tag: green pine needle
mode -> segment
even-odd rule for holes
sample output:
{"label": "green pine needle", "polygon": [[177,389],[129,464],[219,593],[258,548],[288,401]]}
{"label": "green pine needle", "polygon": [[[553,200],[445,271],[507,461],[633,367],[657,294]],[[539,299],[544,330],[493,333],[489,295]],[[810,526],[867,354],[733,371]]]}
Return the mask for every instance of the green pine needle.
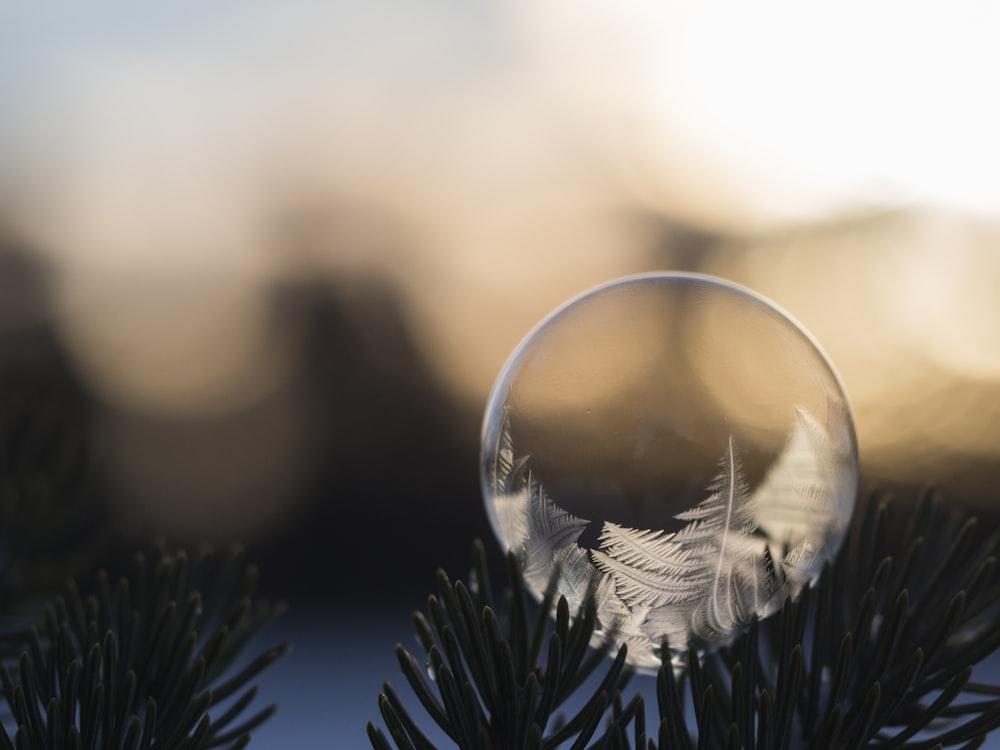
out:
{"label": "green pine needle", "polygon": [[245,562],[239,549],[220,555],[207,550],[190,561],[185,552],[171,553],[156,547],[149,556],[136,555],[130,573],[113,585],[105,574],[99,574],[95,593],[85,597],[70,580],[63,595],[46,608],[40,623],[22,636],[19,656],[0,665],[3,693],[12,713],[13,736],[0,724],[0,750],[72,750],[90,748],[133,750],[198,750],[206,747],[233,750],[246,746],[250,731],[274,713],[274,705],[244,716],[257,693],[248,683],[286,651],[287,645],[269,649],[235,672],[243,646],[282,607],[254,600],[256,569]]}
{"label": "green pine needle", "polygon": [[[978,747],[1000,723],[1000,686],[972,683],[973,667],[1000,646],[1000,584],[995,563],[1000,537],[979,534],[974,520],[944,509],[929,491],[909,513],[875,496],[863,506],[837,560],[825,569],[816,584],[765,621],[753,621],[731,645],[707,654],[692,649],[680,657],[685,669],[676,675],[667,648],[655,682],[659,720],[648,736],[643,696],[625,694],[630,678],[625,647],[588,649],[597,621],[589,601],[573,616],[564,599],[546,595],[533,616],[515,555],[507,556],[508,584],[498,605],[492,598],[482,545],[476,542],[471,586],[438,575],[438,592],[429,598],[427,615],[414,615],[418,640],[426,654],[422,658],[396,646],[402,672],[426,715],[462,750],[584,748],[684,748],[778,749]],[[375,750],[435,750],[392,686],[386,683],[378,704],[388,735],[369,722],[368,735]],[[576,695],[594,674],[603,675],[589,696]],[[582,708],[563,716],[569,697]]]}

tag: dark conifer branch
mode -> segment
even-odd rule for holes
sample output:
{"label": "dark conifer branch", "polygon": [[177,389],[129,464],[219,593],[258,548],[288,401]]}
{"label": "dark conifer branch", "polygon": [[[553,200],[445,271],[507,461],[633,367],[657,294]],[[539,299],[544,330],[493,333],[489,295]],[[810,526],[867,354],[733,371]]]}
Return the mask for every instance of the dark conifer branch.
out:
{"label": "dark conifer branch", "polygon": [[0,666],[4,696],[13,714],[12,732],[0,726],[0,748],[55,750],[59,748],[88,748],[188,750],[244,747],[251,731],[275,712],[272,705],[245,716],[257,692],[249,682],[284,653],[287,645],[269,649],[240,668],[240,652],[261,625],[283,608],[254,598],[255,571],[237,549],[220,555],[207,550],[190,562],[186,554],[155,548],[150,555],[136,555],[130,573],[112,586],[106,574],[99,574],[95,593],[85,597],[71,581],[62,595],[46,608],[40,624],[23,635],[19,657]]}
{"label": "dark conifer branch", "polygon": [[[443,572],[438,575],[438,593],[429,597],[427,618],[418,613],[415,619],[418,640],[428,656],[420,660],[400,645],[396,647],[402,672],[423,708],[457,746],[472,748],[553,748],[571,740],[574,747],[587,747],[594,737],[604,742],[634,722],[640,703],[622,707],[620,695],[630,676],[625,668],[626,648],[621,648],[613,662],[605,662],[603,654],[588,659],[587,646],[594,632],[596,617],[593,606],[587,605],[573,618],[564,599],[559,599],[555,626],[550,625],[547,611],[530,618],[523,579],[512,555],[508,561],[509,584],[503,595],[502,615],[493,606],[482,545],[475,543],[472,584],[452,583]],[[388,682],[378,702],[387,729],[399,748],[433,748]],[[603,678],[580,710],[565,718],[556,714],[583,681],[604,666]],[[388,746],[385,734],[369,724],[368,734],[375,748]],[[602,728],[603,716],[612,715],[611,725]],[[428,663],[431,681],[424,674],[423,663]],[[546,609],[550,611],[554,600],[548,596]]]}
{"label": "dark conifer branch", "polygon": [[[1000,583],[994,571],[999,537],[977,537],[974,520],[944,510],[929,491],[908,515],[888,501],[874,496],[864,505],[839,556],[798,599],[787,599],[778,615],[751,623],[731,645],[707,654],[690,648],[679,678],[666,651],[656,684],[659,719],[654,735],[647,735],[643,697],[625,695],[629,677],[624,646],[607,662],[608,645],[597,654],[585,654],[597,621],[590,602],[571,618],[566,600],[546,597],[532,619],[516,558],[508,555],[508,584],[498,609],[492,602],[481,544],[475,546],[471,587],[439,575],[438,594],[429,600],[429,619],[416,615],[418,640],[429,656],[425,660],[397,646],[403,672],[426,712],[457,748],[703,748],[886,748],[977,747],[1000,723],[1000,686],[971,683],[974,666],[1000,646],[996,620],[1000,610]],[[433,748],[388,682],[378,704],[396,748]],[[595,669],[604,669],[604,678],[577,713],[562,718],[558,710]],[[393,747],[385,733],[369,723],[368,736],[377,750]],[[426,661],[433,676],[428,681],[420,665]]]}

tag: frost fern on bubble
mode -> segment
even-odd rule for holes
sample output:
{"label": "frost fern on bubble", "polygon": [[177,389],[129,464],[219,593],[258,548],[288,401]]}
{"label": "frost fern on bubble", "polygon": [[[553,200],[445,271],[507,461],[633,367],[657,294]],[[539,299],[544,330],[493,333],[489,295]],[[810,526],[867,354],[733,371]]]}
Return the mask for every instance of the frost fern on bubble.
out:
{"label": "frost fern on bubble", "polygon": [[849,518],[853,494],[844,490],[836,492],[834,488],[850,487],[850,483],[840,481],[840,474],[849,470],[850,444],[847,435],[831,436],[817,420],[804,409],[797,408],[791,433],[785,447],[754,494],[755,514],[760,529],[768,537],[770,553],[791,582],[800,585],[814,579],[825,560],[817,557],[817,550],[828,548],[831,539],[839,539],[844,532]]}
{"label": "frost fern on bubble", "polygon": [[601,628],[615,630],[619,639],[631,644],[630,658],[637,666],[655,668],[659,663],[658,648],[665,637],[676,651],[703,643],[730,641],[754,615],[765,616],[779,608],[782,597],[815,579],[826,558],[820,554],[828,540],[843,532],[842,499],[834,496],[835,472],[842,471],[849,448],[832,439],[813,416],[797,408],[787,443],[755,492],[749,491],[734,438],[730,435],[715,478],[706,489],[706,499],[673,517],[685,524],[677,531],[631,528],[608,521],[603,523],[596,549],[579,545],[580,536],[591,521],[572,515],[551,498],[530,468],[530,456],[517,456],[507,418],[503,422],[492,475],[501,535],[522,561],[525,579],[540,592],[558,570],[558,592],[576,607],[588,593],[594,594]]}

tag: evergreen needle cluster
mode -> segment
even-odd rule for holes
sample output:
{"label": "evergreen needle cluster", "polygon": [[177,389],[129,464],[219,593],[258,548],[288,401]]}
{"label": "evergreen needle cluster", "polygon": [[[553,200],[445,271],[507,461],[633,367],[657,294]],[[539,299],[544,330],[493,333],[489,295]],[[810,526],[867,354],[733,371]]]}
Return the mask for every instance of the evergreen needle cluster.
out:
{"label": "evergreen needle cluster", "polygon": [[[587,650],[597,622],[593,606],[586,604],[572,617],[564,598],[545,597],[532,616],[517,557],[507,556],[508,585],[500,601],[493,601],[482,546],[477,543],[470,586],[438,574],[438,592],[429,598],[427,614],[414,616],[417,636],[426,658],[396,647],[402,672],[424,712],[444,731],[453,747],[472,750],[540,750],[560,747],[642,749],[901,748],[978,747],[1000,723],[1000,687],[972,682],[973,667],[1000,646],[1000,582],[995,569],[999,538],[978,533],[975,520],[946,510],[929,491],[909,513],[885,499],[872,498],[863,508],[836,560],[799,598],[786,600],[780,614],[751,624],[730,646],[706,654],[692,649],[677,655],[664,646],[662,665],[656,677],[656,719],[631,685],[625,646]],[[388,682],[378,700],[386,731],[368,723],[368,736],[375,750],[434,750],[435,746]],[[596,689],[581,697],[574,693],[596,682]],[[571,695],[576,711],[563,710]]]}
{"label": "evergreen needle cluster", "polygon": [[[273,713],[274,706],[249,712],[257,692],[250,682],[281,655],[286,647],[273,648],[246,662],[239,656],[259,628],[281,608],[255,597],[256,570],[237,548],[220,554],[206,550],[192,557],[157,546],[147,555],[135,555],[128,573],[115,581],[99,572],[90,593],[83,594],[72,575],[89,577],[111,545],[113,526],[89,489],[86,447],[79,404],[31,375],[0,377],[0,615],[14,631],[0,634],[0,750],[234,750],[248,744],[250,731]],[[70,575],[63,594],[43,608],[42,603]],[[34,626],[24,628],[25,614],[42,610]]]}
{"label": "evergreen needle cluster", "polygon": [[105,574],[99,574],[95,594],[84,597],[71,582],[65,594],[46,607],[39,625],[10,640],[0,671],[3,698],[12,718],[0,727],[0,747],[4,750],[151,750],[199,750],[203,748],[243,748],[249,741],[249,732],[275,712],[272,705],[243,719],[258,690],[248,683],[283,653],[286,647],[271,648],[234,672],[241,649],[278,608],[252,600],[257,570],[244,562],[238,550],[219,555],[207,550],[192,561],[182,552],[171,554],[158,547],[150,556],[136,555],[130,573],[112,585]]}

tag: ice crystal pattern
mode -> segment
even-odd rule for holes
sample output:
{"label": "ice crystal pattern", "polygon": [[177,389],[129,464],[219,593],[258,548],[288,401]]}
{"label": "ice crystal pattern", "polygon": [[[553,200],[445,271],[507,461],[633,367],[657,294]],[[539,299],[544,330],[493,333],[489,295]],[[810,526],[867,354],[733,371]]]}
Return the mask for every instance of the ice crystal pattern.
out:
{"label": "ice crystal pattern", "polygon": [[790,438],[762,482],[752,494],[746,483],[735,441],[730,435],[716,475],[701,502],[673,517],[684,524],[677,532],[630,528],[606,520],[602,525],[597,546],[590,550],[577,542],[589,522],[564,510],[547,493],[530,468],[530,456],[517,456],[505,417],[491,474],[499,532],[504,542],[520,555],[526,580],[535,592],[544,591],[553,581],[572,606],[578,606],[587,594],[595,597],[602,636],[609,631],[630,647],[630,661],[640,669],[655,669],[659,664],[659,645],[665,640],[678,654],[690,645],[705,646],[729,642],[755,615],[766,616],[779,608],[785,594],[796,594],[804,584],[816,578],[824,562],[831,557],[844,533],[854,497],[838,491],[837,472],[852,471],[848,444],[833,439],[817,421],[803,409],[796,409]]}

